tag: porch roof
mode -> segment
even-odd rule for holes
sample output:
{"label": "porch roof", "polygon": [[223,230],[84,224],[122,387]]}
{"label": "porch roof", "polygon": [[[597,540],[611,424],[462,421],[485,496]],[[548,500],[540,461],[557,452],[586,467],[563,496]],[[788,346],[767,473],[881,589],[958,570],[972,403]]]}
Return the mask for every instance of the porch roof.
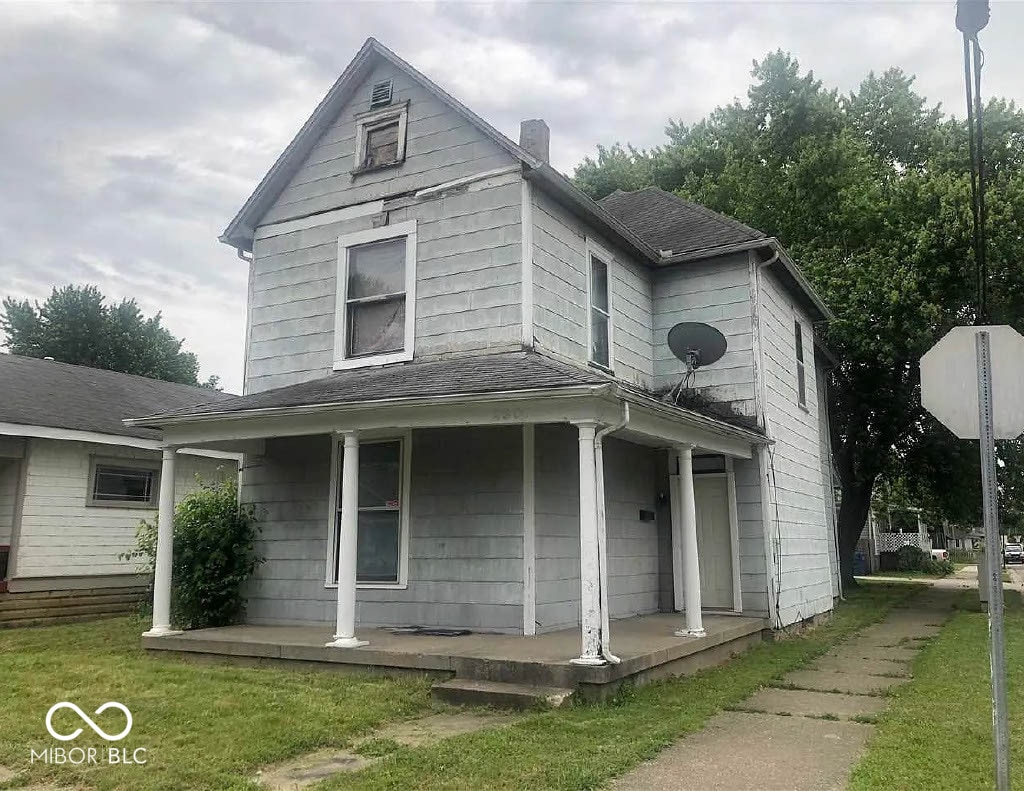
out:
{"label": "porch roof", "polygon": [[634,407],[628,428],[621,433],[672,443],[684,442],[715,452],[750,458],[751,446],[768,442],[763,433],[739,416],[724,419],[714,404],[689,408],[668,404],[652,394],[596,369],[563,362],[529,349],[342,371],[315,380],[200,406],[126,420],[127,425],[163,428],[165,441],[174,445],[227,442],[348,430],[379,431],[388,429],[491,424],[595,421],[612,426],[620,421],[628,404]]}
{"label": "porch roof", "polygon": [[252,410],[335,404],[346,404],[393,399],[534,390],[608,384],[612,379],[592,369],[585,369],[548,358],[535,352],[519,351],[412,362],[394,365],[340,371],[323,378],[212,403],[160,413],[143,419],[148,423],[167,418],[243,412]]}

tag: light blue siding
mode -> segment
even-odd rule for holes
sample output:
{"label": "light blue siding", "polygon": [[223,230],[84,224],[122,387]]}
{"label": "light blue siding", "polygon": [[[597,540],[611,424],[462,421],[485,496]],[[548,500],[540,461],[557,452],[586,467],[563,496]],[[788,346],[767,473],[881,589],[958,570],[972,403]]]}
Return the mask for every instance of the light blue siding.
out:
{"label": "light blue siding", "polygon": [[616,377],[648,389],[652,384],[651,340],[651,294],[650,273],[647,267],[593,232],[587,225],[538,190],[533,190],[533,294],[534,338],[538,347],[583,364],[588,363],[587,334],[588,311],[587,300],[587,238],[612,254],[614,261],[609,261],[613,336],[613,366]]}
{"label": "light blue siding", "polygon": [[678,322],[704,322],[716,328],[726,337],[728,348],[722,359],[697,371],[692,386],[714,401],[730,403],[742,415],[755,417],[752,306],[749,268],[746,252],[705,261],[686,263],[658,271],[654,277],[653,349],[654,383],[657,389],[667,389],[679,383],[685,367],[672,353],[667,344],[668,331]]}
{"label": "light blue siding", "polygon": [[[262,224],[278,222],[384,197],[399,195],[484,171],[515,164],[511,156],[481,132],[404,73],[388,63],[380,63],[355,91],[352,100],[343,108],[262,220]],[[393,81],[393,104],[408,102],[408,123],[405,161],[399,166],[353,176],[356,142],[356,115],[369,110],[370,92],[374,83],[389,79]]]}
{"label": "light blue siding", "polygon": [[[829,554],[831,539],[827,523],[822,474],[818,395],[810,316],[784,288],[774,273],[763,268],[760,274],[758,312],[763,363],[767,425],[769,434],[775,441],[770,453],[772,539],[778,543],[779,566],[776,570],[778,591],[779,616],[784,625],[829,610],[832,606],[832,585]],[[798,405],[794,320],[802,324],[806,377],[806,407]]]}
{"label": "light blue siding", "polygon": [[[359,589],[357,596],[357,624],[363,626],[423,625],[518,633],[522,628],[522,486],[521,431],[516,427],[418,430],[412,433],[412,473],[410,494],[409,581],[406,590]],[[326,436],[269,440],[265,456],[250,458],[243,476],[242,499],[257,506],[263,529],[258,551],[266,558],[249,587],[247,619],[254,623],[332,623],[335,617],[336,589],[326,587],[330,442]]]}

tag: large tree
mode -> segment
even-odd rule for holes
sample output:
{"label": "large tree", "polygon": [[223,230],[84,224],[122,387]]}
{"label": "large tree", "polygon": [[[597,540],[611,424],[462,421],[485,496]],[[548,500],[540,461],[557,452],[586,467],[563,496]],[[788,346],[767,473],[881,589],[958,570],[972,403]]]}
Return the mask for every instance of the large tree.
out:
{"label": "large tree", "polygon": [[[977,486],[969,477],[972,444],[958,441],[921,410],[918,359],[951,326],[973,322],[977,315],[966,126],[915,94],[912,78],[897,69],[870,75],[849,96],[827,89],[788,54],[776,51],[754,65],[747,100],[719,108],[693,126],[669,122],[666,144],[647,152],[617,145],[605,148],[576,168],[575,181],[596,199],[615,189],[634,189],[638,183],[654,184],[717,209],[779,238],[789,248],[836,315],[820,332],[841,362],[831,373],[829,392],[834,460],[843,487],[839,518],[841,566],[844,578],[852,583],[852,556],[878,479],[903,480],[907,488],[937,503],[950,481]],[[985,155],[989,181],[990,314],[994,322],[1024,324],[1024,115],[1011,103],[992,99],[985,108]],[[966,502],[970,519],[976,514],[976,498]]]}
{"label": "large tree", "polygon": [[181,349],[184,340],[176,338],[163,326],[160,313],[146,319],[134,300],[128,299],[110,305],[95,285],[68,285],[54,290],[43,303],[4,298],[0,328],[6,336],[6,343],[10,353],[40,358],[51,357],[58,361],[132,374],[179,383],[213,388],[217,387],[218,378],[214,376],[202,383],[197,380],[199,365],[196,355]]}

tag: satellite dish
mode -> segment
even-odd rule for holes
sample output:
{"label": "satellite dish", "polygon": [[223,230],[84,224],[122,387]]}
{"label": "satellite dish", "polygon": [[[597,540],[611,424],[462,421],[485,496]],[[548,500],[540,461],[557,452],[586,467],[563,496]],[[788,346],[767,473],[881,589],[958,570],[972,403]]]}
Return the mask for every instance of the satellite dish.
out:
{"label": "satellite dish", "polygon": [[708,324],[695,322],[684,322],[674,325],[669,331],[667,341],[669,347],[675,356],[686,364],[689,372],[720,360],[727,350],[727,340],[721,332]]}

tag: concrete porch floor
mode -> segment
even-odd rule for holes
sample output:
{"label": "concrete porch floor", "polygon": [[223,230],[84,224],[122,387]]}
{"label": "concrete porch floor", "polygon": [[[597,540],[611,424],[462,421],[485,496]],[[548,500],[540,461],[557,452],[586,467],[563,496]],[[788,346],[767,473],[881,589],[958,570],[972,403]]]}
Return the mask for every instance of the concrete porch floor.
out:
{"label": "concrete porch floor", "polygon": [[613,621],[611,625],[611,651],[622,660],[620,664],[586,668],[569,663],[580,652],[580,633],[577,627],[530,637],[476,633],[459,637],[437,637],[393,633],[387,628],[358,629],[358,636],[370,644],[359,648],[335,648],[324,645],[331,639],[332,626],[272,626],[244,625],[191,631],[176,635],[143,638],[143,648],[155,651],[170,651],[194,657],[216,657],[248,663],[312,665],[327,669],[391,673],[425,673],[444,679],[455,677],[483,681],[574,689],[592,697],[604,697],[613,692],[625,678],[640,683],[670,676],[686,674],[721,662],[761,640],[768,623],[762,618],[708,614],[704,616],[705,638],[676,637],[673,632],[684,624],[682,614],[661,613]]}

